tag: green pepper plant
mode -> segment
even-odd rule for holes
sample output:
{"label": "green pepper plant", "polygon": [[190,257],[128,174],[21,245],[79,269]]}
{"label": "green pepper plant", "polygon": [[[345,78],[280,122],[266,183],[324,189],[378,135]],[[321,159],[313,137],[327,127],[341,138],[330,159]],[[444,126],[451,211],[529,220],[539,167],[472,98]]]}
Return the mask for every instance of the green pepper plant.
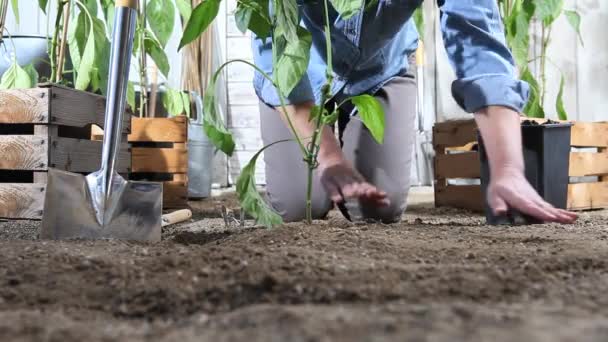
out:
{"label": "green pepper plant", "polygon": [[[305,74],[309,62],[312,39],[311,33],[300,25],[297,0],[272,0],[273,14],[269,10],[269,0],[238,0],[235,16],[237,26],[243,33],[249,30],[255,33],[258,39],[272,38],[273,54],[273,78],[252,63],[244,60],[234,60],[226,62],[216,71],[204,95],[204,112],[203,123],[205,131],[216,147],[228,155],[232,155],[235,147],[234,141],[217,110],[215,93],[216,83],[223,68],[232,63],[244,63],[253,68],[274,85],[278,92],[282,108],[294,138],[286,141],[295,141],[298,145],[307,166],[306,217],[308,223],[312,223],[312,186],[313,172],[318,166],[317,156],[319,152],[321,131],[324,126],[334,124],[338,117],[338,109],[348,101],[354,104],[362,121],[378,143],[382,143],[384,138],[384,112],[382,106],[373,96],[365,94],[352,97],[332,108],[328,107],[332,97],[331,90],[333,75],[328,0],[323,1],[325,16],[325,29],[327,58],[326,81],[322,88],[319,104],[312,109],[310,120],[314,125],[314,132],[311,137],[303,137],[299,136],[286,110],[287,97]],[[243,169],[237,180],[236,187],[242,209],[254,218],[257,223],[269,227],[282,223],[281,217],[269,207],[258,191],[255,182],[255,168],[257,160],[262,152],[271,146],[285,141],[277,141],[260,149]],[[218,14],[221,0],[205,0],[194,9],[184,29],[180,48],[190,43],[203,33]],[[334,9],[344,18],[349,18],[364,8],[364,0],[329,0]]]}
{"label": "green pepper plant", "polygon": [[[564,8],[564,0],[497,0],[505,29],[507,42],[513,53],[516,64],[520,70],[521,79],[527,81],[531,87],[530,99],[524,111],[529,117],[544,118],[546,113],[544,106],[547,90],[547,62],[553,63],[547,54],[552,35],[553,26],[559,17],[564,16],[577,34],[582,44],[581,27],[581,16],[577,11]],[[541,30],[540,41],[541,46],[540,55],[531,60],[529,59],[530,43],[530,28],[535,21],[539,22]],[[564,74],[560,70],[561,76],[560,86],[556,101],[556,111],[560,120],[567,120],[568,116],[564,106],[563,97],[565,81]],[[538,61],[539,67],[538,75],[534,75],[531,70],[530,64]]]}

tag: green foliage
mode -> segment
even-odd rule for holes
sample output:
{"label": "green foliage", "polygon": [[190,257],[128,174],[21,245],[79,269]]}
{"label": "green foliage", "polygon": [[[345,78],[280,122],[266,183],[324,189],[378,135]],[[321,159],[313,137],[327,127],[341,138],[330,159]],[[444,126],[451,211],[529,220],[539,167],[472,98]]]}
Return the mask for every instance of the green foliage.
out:
{"label": "green foliage", "polygon": [[258,191],[255,181],[256,162],[262,152],[267,148],[285,141],[278,141],[263,148],[255,154],[241,172],[237,180],[236,189],[242,209],[253,217],[257,223],[265,226],[269,228],[276,225],[282,224],[282,219],[264,200]]}
{"label": "green foliage", "polygon": [[191,16],[192,12],[191,2],[188,0],[176,0],[176,5],[181,16],[185,22],[187,22]]}
{"label": "green foliage", "polygon": [[42,11],[46,14],[47,4],[48,6],[48,0],[38,0],[39,6]]}
{"label": "green foliage", "polygon": [[151,0],[147,3],[146,18],[154,34],[160,43],[161,47],[165,48],[168,41],[173,31],[175,16],[175,9],[172,0]]}
{"label": "green foliage", "polygon": [[[545,117],[545,107],[546,84],[547,48],[551,38],[552,26],[560,16],[564,15],[570,26],[574,29],[582,44],[581,27],[581,18],[578,12],[564,9],[564,0],[498,0],[505,29],[507,42],[514,56],[515,61],[521,72],[520,78],[531,85],[531,96],[524,112],[531,117]],[[534,75],[530,72],[529,63],[531,24],[536,18],[542,26],[541,39],[540,67],[538,75]],[[563,83],[558,96],[556,110],[559,118],[566,118],[567,114],[563,105]],[[566,82],[562,73],[562,82]]]}
{"label": "green foliage", "polygon": [[422,5],[421,6],[417,8],[413,15],[414,21],[416,25],[417,30],[419,34],[420,40],[424,40],[425,27],[424,12]]}
{"label": "green foliage", "polygon": [[299,27],[297,31],[298,40],[287,41],[283,52],[279,57],[277,62],[274,66],[274,71],[275,81],[285,97],[288,96],[298,83],[306,72],[309,62],[310,54],[310,50],[312,43],[312,37],[310,33],[303,28]]}
{"label": "green foliage", "polygon": [[11,0],[11,4],[12,8],[15,18],[17,24],[21,23],[20,22],[19,4],[19,0]]}
{"label": "green foliage", "polygon": [[149,30],[145,30],[145,37],[144,41],[146,53],[150,56],[160,71],[163,75],[168,76],[170,70],[170,66],[168,58],[161,44],[153,35]]}
{"label": "green foliage", "polygon": [[127,103],[131,110],[135,111],[136,105],[136,96],[135,89],[134,85],[132,81],[129,81],[127,85]]}
{"label": "green foliage", "polygon": [[[229,156],[233,154],[235,148],[235,144],[232,136],[226,127],[221,116],[218,112],[215,93],[217,80],[223,69],[221,66],[216,72],[210,82],[204,95],[203,116],[203,125],[205,132],[212,143],[220,150]],[[224,64],[225,67],[228,64]]]}
{"label": "green foliage", "polygon": [[347,19],[351,17],[361,10],[364,0],[329,0],[338,13],[340,13],[343,17]]}
{"label": "green foliage", "polygon": [[248,29],[255,33],[258,38],[266,38],[270,35],[272,28],[271,21],[268,15],[268,6],[269,2],[266,0],[240,0],[235,13],[235,19],[237,27],[244,34]]}
{"label": "green foliage", "polygon": [[207,28],[215,18],[219,11],[219,6],[222,0],[205,0],[198,5],[193,11],[192,14],[187,22],[182,38],[179,45],[179,50],[199,37]]}
{"label": "green foliage", "polygon": [[22,68],[17,62],[15,58],[12,64],[2,76],[0,80],[0,89],[27,88],[31,88],[36,84],[37,80],[33,79],[35,71],[32,72],[33,67],[30,65],[24,68]]}
{"label": "green foliage", "polygon": [[177,90],[169,88],[163,94],[163,106],[171,116],[177,116],[185,114],[189,117],[190,115],[190,99],[188,94],[182,91]]}
{"label": "green foliage", "polygon": [[351,100],[356,107],[358,112],[358,114],[364,124],[368,129],[376,141],[381,145],[384,141],[385,117],[383,108],[379,101],[375,97],[365,94],[357,96],[351,98]]}
{"label": "green foliage", "polygon": [[564,91],[565,79],[563,75],[561,76],[559,92],[557,96],[556,103],[556,109],[558,116],[559,120],[567,120],[567,113],[564,106],[563,99],[563,93]]}
{"label": "green foliage", "polygon": [[[234,150],[234,141],[217,110],[215,92],[216,81],[222,70],[229,64],[235,62],[244,63],[254,68],[277,88],[282,108],[287,104],[285,100],[306,72],[309,62],[312,39],[310,32],[299,25],[300,19],[296,0],[273,0],[274,16],[270,17],[266,0],[239,0],[235,14],[236,24],[240,31],[251,31],[261,38],[272,37],[273,55],[273,78],[253,64],[242,60],[234,60],[224,64],[216,72],[206,91],[204,98],[203,125],[207,135],[216,147],[230,156]],[[325,10],[325,26],[327,58],[326,83],[323,85],[321,103],[313,108],[310,115],[310,121],[316,127],[313,136],[306,149],[294,127],[289,116],[285,116],[308,166],[307,212],[311,213],[312,173],[318,164],[317,157],[319,151],[321,131],[324,125],[333,125],[338,118],[339,106],[335,107],[330,113],[327,107],[332,97],[330,90],[333,76],[332,65],[332,49],[329,31],[328,0],[324,0]],[[242,171],[237,183],[237,190],[243,210],[255,218],[257,223],[270,227],[281,223],[281,219],[266,203],[257,190],[255,184],[255,167],[258,157],[264,149],[284,141],[279,141],[258,151]],[[378,143],[383,143],[385,119],[382,106],[372,95],[361,95],[350,99],[357,108],[364,123]],[[204,32],[216,16],[219,0],[206,0],[195,9],[189,19],[182,37],[180,48],[193,41]],[[351,17],[363,8],[364,0],[329,0],[337,11],[345,18]],[[374,2],[367,2],[367,8]]]}

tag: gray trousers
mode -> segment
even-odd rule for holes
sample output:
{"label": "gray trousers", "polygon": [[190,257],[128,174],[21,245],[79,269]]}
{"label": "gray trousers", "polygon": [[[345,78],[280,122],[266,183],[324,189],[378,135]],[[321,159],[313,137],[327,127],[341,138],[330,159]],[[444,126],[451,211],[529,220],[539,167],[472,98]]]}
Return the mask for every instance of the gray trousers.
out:
{"label": "gray trousers", "polygon": [[[393,223],[399,221],[405,209],[409,188],[416,108],[416,81],[414,77],[406,76],[393,79],[374,95],[385,109],[385,140],[383,145],[376,143],[370,133],[357,116],[349,116],[350,108],[343,109],[338,122],[339,136],[344,155],[356,168],[366,180],[388,194],[391,203],[389,207],[378,208],[367,205],[356,200],[343,203],[338,206],[345,217],[354,221],[380,221],[386,223]],[[297,143],[289,142],[275,145],[267,149],[264,154],[267,189],[267,199],[271,206],[288,222],[300,221],[306,218],[306,209],[307,167]],[[293,138],[292,133],[284,123],[275,109],[260,102],[261,129],[264,146],[280,140]],[[319,177],[315,173],[313,184],[312,210],[314,219],[323,219],[332,208],[332,203],[320,182]]]}

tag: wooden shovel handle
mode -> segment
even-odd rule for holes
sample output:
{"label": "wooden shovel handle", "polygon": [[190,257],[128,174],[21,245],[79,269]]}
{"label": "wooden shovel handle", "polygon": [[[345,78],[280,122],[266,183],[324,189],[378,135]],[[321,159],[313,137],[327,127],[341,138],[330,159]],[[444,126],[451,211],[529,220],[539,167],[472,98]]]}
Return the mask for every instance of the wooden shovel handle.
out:
{"label": "wooden shovel handle", "polygon": [[117,0],[115,4],[116,7],[128,7],[133,9],[137,9],[138,7],[138,1],[136,0]]}
{"label": "wooden shovel handle", "polygon": [[192,214],[191,210],[187,209],[182,209],[184,210],[179,210],[162,216],[162,225],[163,227],[185,221],[191,218]]}

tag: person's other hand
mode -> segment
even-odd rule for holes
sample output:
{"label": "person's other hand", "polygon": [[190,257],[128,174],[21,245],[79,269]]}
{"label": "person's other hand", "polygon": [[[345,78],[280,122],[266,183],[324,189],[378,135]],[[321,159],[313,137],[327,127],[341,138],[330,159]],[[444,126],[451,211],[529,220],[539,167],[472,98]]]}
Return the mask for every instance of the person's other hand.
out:
{"label": "person's other hand", "polygon": [[541,198],[525,177],[523,173],[518,170],[504,168],[501,170],[497,171],[490,183],[487,191],[488,203],[492,209],[495,215],[500,216],[505,214],[509,208],[513,208],[523,213],[546,222],[555,222],[567,224],[573,223],[577,218],[577,214],[561,209],[555,208]]}
{"label": "person's other hand", "polygon": [[577,218],[577,214],[564,210],[555,208],[545,201],[530,184],[525,177],[521,132],[520,117],[518,113],[509,108],[500,106],[490,106],[481,110],[475,116],[478,127],[483,138],[490,166],[490,182],[487,193],[488,203],[496,215],[504,214],[509,208],[513,208],[523,213],[545,222],[573,223]]}
{"label": "person's other hand", "polygon": [[390,204],[386,192],[380,190],[376,187],[368,182],[344,159],[340,159],[333,162],[319,165],[320,179],[323,186],[329,195],[332,201],[336,203],[341,203],[349,199],[358,199],[361,201],[367,202],[377,206],[386,206]]}

